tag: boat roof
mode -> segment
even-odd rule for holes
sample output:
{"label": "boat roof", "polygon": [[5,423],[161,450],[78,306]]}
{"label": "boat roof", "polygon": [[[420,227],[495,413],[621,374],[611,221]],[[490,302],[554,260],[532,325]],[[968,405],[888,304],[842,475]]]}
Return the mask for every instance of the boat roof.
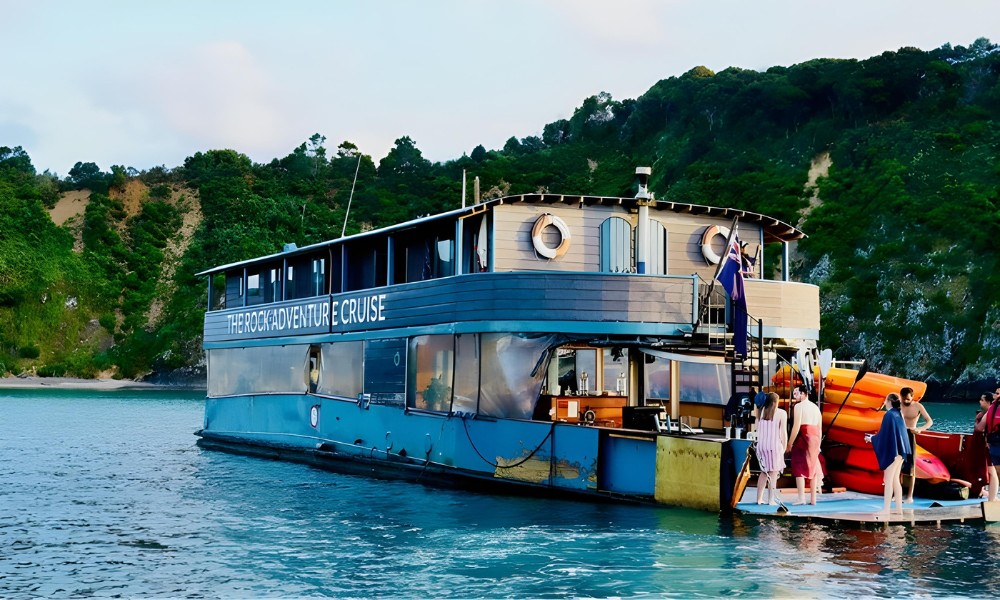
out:
{"label": "boat roof", "polygon": [[446,212],[419,218],[389,226],[272,254],[219,266],[197,273],[197,276],[207,276],[242,266],[263,262],[280,257],[284,258],[311,252],[324,247],[333,246],[354,240],[388,234],[434,222],[465,217],[484,212],[503,204],[523,203],[540,204],[568,204],[578,206],[607,206],[618,205],[633,209],[643,203],[648,203],[651,210],[674,212],[728,219],[738,217],[741,221],[759,225],[764,234],[764,243],[795,241],[806,237],[805,233],[793,226],[763,214],[737,209],[668,201],[650,200],[628,197],[619,197],[534,193],[509,196],[488,200]]}

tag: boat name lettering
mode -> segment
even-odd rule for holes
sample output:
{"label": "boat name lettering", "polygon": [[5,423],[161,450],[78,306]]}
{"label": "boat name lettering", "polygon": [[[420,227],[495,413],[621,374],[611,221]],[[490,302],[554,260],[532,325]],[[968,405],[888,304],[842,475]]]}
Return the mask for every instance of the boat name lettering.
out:
{"label": "boat name lettering", "polygon": [[346,325],[386,320],[384,302],[386,294],[376,294],[372,295],[332,301],[332,325]]}
{"label": "boat name lettering", "polygon": [[313,302],[308,304],[274,308],[269,308],[232,314],[227,316],[228,334],[259,333],[320,327],[330,327],[330,305],[324,302]]}

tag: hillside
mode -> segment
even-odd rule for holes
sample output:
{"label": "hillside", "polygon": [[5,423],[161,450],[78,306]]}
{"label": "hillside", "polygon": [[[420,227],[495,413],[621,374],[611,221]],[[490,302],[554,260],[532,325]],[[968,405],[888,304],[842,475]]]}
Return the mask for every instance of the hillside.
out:
{"label": "hillside", "polygon": [[603,93],[584,99],[571,118],[544,125],[542,136],[511,137],[502,149],[473,148],[469,154],[440,164],[425,160],[414,141],[404,135],[378,164],[349,141],[327,154],[326,139],[317,133],[287,156],[259,165],[233,149],[198,152],[179,166],[142,172],[115,165],[108,174],[92,163],[78,163],[63,182],[37,173],[20,147],[0,149],[0,372],[144,378],[196,374],[203,362],[199,339],[206,284],[191,275],[207,267],[276,251],[287,241],[303,245],[339,235],[356,167],[360,169],[347,232],[360,231],[459,206],[462,171],[480,179],[484,196],[541,191],[630,196],[635,165],[653,165],[652,189],[660,199],[744,208],[796,223],[810,236],[796,248],[792,278],[822,286],[824,343],[843,359],[867,358],[877,370],[934,383],[934,389],[947,394],[994,379],[1000,359],[1000,305],[992,292],[1000,282],[992,241],[1000,232],[1000,51],[982,38],[971,45],[924,50],[905,48],[861,61],[821,59],[759,72],[731,68],[716,74],[702,67],[658,82],[639,98],[618,101]]}

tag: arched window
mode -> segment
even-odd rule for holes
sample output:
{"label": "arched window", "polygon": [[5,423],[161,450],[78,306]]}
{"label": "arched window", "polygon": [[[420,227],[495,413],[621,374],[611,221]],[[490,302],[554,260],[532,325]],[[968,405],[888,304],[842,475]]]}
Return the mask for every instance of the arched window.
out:
{"label": "arched window", "polygon": [[626,219],[619,217],[610,217],[601,224],[600,233],[600,272],[631,272],[633,268],[632,249],[632,226]]}

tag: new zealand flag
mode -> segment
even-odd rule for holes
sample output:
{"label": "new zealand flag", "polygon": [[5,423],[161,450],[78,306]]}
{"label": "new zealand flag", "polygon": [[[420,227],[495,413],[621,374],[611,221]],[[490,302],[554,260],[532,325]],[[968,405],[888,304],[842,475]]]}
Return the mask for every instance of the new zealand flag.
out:
{"label": "new zealand flag", "polygon": [[717,277],[731,299],[734,346],[735,352],[743,356],[747,356],[747,309],[745,296],[741,252],[738,240],[734,236],[729,245],[728,251]]}

